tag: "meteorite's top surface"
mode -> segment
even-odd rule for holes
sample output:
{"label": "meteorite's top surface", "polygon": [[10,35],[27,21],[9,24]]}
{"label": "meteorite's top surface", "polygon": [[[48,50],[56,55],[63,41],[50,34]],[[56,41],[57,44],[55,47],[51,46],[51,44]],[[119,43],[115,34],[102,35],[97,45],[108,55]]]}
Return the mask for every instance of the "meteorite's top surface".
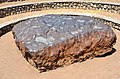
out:
{"label": "meteorite's top surface", "polygon": [[56,14],[58,15],[50,14],[48,15],[41,16],[39,17],[33,18],[23,21],[19,23],[14,26],[13,31],[14,32],[16,41],[20,41],[23,42],[27,49],[31,52],[35,52],[42,49],[47,46],[51,46],[60,42],[62,42],[66,40],[76,36],[77,35],[82,35],[89,31],[103,31],[111,29],[111,28],[105,25],[101,22],[96,20],[91,17],[87,16],[82,16],[68,15],[64,15]]}

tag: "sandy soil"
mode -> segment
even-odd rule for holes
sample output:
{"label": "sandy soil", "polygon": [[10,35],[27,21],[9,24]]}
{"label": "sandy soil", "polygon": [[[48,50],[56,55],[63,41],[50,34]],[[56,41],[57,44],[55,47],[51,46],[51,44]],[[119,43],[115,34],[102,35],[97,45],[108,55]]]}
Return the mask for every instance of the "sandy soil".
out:
{"label": "sandy soil", "polygon": [[25,60],[20,52],[16,46],[14,42],[14,40],[11,32],[8,33],[4,35],[0,38],[0,79],[89,79],[119,79],[120,77],[120,48],[119,50],[120,44],[120,32],[116,30],[114,30],[117,36],[117,42],[114,47],[117,50],[111,55],[109,55],[105,57],[98,57],[91,60],[88,60],[81,63],[76,63],[72,65],[62,68],[58,68],[58,69],[43,73],[39,73],[35,68],[28,64],[26,60]]}

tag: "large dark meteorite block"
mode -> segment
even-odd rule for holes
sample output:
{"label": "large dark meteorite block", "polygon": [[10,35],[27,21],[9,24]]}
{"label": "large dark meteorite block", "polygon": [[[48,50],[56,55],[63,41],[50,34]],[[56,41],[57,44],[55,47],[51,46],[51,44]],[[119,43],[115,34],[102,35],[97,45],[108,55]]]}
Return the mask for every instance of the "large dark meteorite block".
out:
{"label": "large dark meteorite block", "polygon": [[49,14],[51,15],[46,15],[39,17],[34,18],[23,21],[15,25],[12,31],[14,31],[13,32],[16,42],[17,45],[26,59],[33,65],[41,71],[39,72],[41,72],[57,68],[58,67],[69,65],[75,62],[82,61],[86,60],[86,59],[105,54],[105,53],[110,52],[112,48],[116,41],[116,36],[115,34],[110,27],[105,25],[101,22],[96,20],[91,17],[85,16],[65,15],[57,15]]}

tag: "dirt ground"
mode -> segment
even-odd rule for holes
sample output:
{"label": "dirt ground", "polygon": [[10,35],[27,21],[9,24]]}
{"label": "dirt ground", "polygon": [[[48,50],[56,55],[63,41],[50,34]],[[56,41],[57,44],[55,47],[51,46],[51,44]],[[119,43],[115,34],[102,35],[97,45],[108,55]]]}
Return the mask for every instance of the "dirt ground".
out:
{"label": "dirt ground", "polygon": [[48,71],[50,72],[39,73],[35,68],[28,64],[28,62],[24,59],[22,55],[16,46],[11,32],[8,33],[4,35],[0,38],[0,79],[120,79],[120,45],[120,31],[114,30],[117,36],[117,42],[114,46],[114,47],[116,51],[111,54],[104,57],[98,57],[91,60],[88,60],[81,63],[76,63],[66,67],[62,68],[57,68],[59,69]]}

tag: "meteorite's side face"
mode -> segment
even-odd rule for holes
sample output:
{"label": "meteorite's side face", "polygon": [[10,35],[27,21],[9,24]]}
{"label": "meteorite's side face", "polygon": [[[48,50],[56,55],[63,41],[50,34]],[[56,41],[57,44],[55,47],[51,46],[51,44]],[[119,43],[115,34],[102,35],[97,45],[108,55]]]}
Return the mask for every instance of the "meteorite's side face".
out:
{"label": "meteorite's side face", "polygon": [[83,16],[67,15],[59,15],[49,14],[51,15],[46,15],[39,17],[34,18],[23,21],[15,25],[12,31],[14,31],[13,32],[16,42],[17,45],[22,52],[25,57],[28,61],[42,72],[43,71],[54,69],[58,67],[68,65],[73,63],[76,62],[85,60],[91,57],[96,57],[94,56],[102,55],[110,51],[111,51],[112,48],[116,41],[116,36],[115,34],[110,27],[105,25],[101,22],[96,20],[91,17],[87,16]]}

